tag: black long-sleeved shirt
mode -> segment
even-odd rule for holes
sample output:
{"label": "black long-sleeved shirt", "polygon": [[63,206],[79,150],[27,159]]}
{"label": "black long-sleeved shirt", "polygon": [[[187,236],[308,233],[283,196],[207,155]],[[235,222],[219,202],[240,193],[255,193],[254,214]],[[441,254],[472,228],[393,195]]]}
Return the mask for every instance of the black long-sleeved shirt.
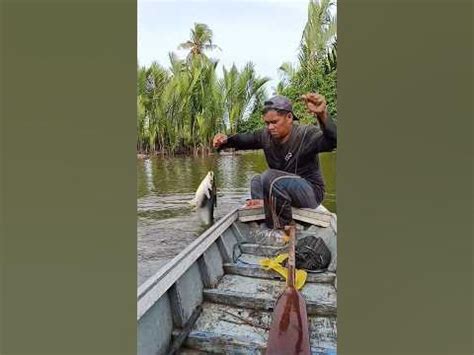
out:
{"label": "black long-sleeved shirt", "polygon": [[329,152],[335,149],[337,145],[337,128],[335,122],[329,116],[324,125],[320,123],[320,127],[313,125],[301,125],[294,122],[289,139],[284,143],[280,143],[277,139],[273,138],[266,128],[251,133],[241,134],[237,134],[228,138],[227,143],[220,148],[234,148],[238,150],[242,150],[263,149],[269,168],[284,171],[298,175],[310,182],[314,189],[319,192],[324,193],[324,184],[320,169],[318,153],[325,152]]}

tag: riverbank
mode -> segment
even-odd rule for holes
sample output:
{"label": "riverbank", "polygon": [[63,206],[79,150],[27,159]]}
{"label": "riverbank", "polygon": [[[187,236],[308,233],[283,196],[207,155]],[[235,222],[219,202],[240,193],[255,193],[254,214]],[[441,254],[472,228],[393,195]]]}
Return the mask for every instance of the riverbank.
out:
{"label": "riverbank", "polygon": [[200,157],[215,156],[238,155],[255,154],[255,151],[243,151],[227,150],[223,150],[219,152],[215,151],[211,151],[204,154],[194,154],[191,152],[186,152],[166,153],[162,152],[146,153],[137,153],[137,159],[148,159],[154,157]]}

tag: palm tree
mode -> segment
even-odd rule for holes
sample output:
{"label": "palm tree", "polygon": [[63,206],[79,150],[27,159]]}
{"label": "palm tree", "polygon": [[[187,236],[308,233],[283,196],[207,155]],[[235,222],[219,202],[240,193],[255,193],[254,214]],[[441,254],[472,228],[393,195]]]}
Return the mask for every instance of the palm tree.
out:
{"label": "palm tree", "polygon": [[314,89],[314,85],[313,74],[318,71],[318,67],[326,58],[328,52],[328,48],[334,39],[336,34],[337,24],[336,18],[332,16],[330,10],[336,3],[332,0],[310,0],[308,7],[308,19],[303,32],[301,43],[300,52],[298,57],[301,70],[301,77],[302,81],[301,85],[310,89]]}
{"label": "palm tree", "polygon": [[283,95],[284,91],[290,84],[297,72],[297,68],[290,62],[284,62],[279,68],[279,73],[280,79],[278,83],[276,88],[274,87],[275,94],[282,95]]}
{"label": "palm tree", "polygon": [[143,100],[141,95],[138,95],[137,98],[137,151],[141,153],[146,151],[145,143],[148,141],[146,124],[145,117],[145,107],[143,104]]}
{"label": "palm tree", "polygon": [[185,42],[180,44],[178,48],[181,49],[189,49],[188,59],[200,56],[206,57],[204,52],[208,50],[221,49],[212,42],[213,34],[212,30],[205,24],[199,23],[195,23],[193,29],[191,29],[191,38]]}
{"label": "palm tree", "polygon": [[238,132],[239,124],[254,111],[256,107],[260,107],[261,102],[265,96],[264,86],[270,78],[257,76],[253,63],[249,61],[240,72],[235,65],[228,71],[223,67],[224,77],[220,84],[224,95],[225,115],[227,118],[231,134]]}
{"label": "palm tree", "polygon": [[224,109],[223,100],[223,94],[220,89],[216,71],[217,66],[217,62],[208,61],[203,67],[194,95],[194,113],[195,117],[193,131],[195,138],[195,149],[199,146],[203,152],[206,149],[210,149],[212,137],[220,128],[222,124],[222,118]]}
{"label": "palm tree", "polygon": [[325,66],[326,74],[328,74],[337,69],[337,38],[335,38],[333,44],[332,44],[330,49],[328,49],[327,58]]}
{"label": "palm tree", "polygon": [[219,130],[223,108],[222,97],[218,82],[216,72],[217,62],[197,57],[188,62],[179,60],[175,55],[170,54],[171,70],[169,78],[165,83],[159,95],[154,95],[152,116],[153,120],[148,131],[150,139],[155,138],[162,150],[172,153],[179,151],[188,151],[191,147],[195,154],[200,148],[203,152],[210,147],[212,136]]}
{"label": "palm tree", "polygon": [[333,0],[310,0],[308,7],[308,19],[304,29],[301,44],[300,58],[315,59],[324,54],[330,41],[335,37],[337,26],[337,19],[331,15],[330,9],[336,4]]}
{"label": "palm tree", "polygon": [[148,69],[139,69],[139,84],[138,88],[140,97],[140,103],[143,107],[143,109],[138,116],[144,121],[141,125],[143,132],[146,132],[147,145],[151,151],[155,151],[157,143],[159,147],[163,147],[163,129],[162,124],[163,118],[159,113],[158,106],[162,95],[170,79],[169,72],[156,62],[153,62]]}

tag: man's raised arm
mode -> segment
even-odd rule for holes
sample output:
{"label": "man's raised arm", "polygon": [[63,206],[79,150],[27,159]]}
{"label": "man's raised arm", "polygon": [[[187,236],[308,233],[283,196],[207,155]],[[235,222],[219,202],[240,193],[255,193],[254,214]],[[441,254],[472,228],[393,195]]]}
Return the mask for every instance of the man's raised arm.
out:
{"label": "man's raised arm", "polygon": [[333,150],[337,147],[337,128],[336,124],[328,112],[325,98],[321,94],[310,93],[302,96],[308,109],[318,120],[322,133],[313,137],[311,144],[314,145],[317,152],[329,152]]}
{"label": "man's raised arm", "polygon": [[214,136],[213,142],[213,146],[219,150],[226,148],[234,148],[238,150],[250,150],[259,149],[263,148],[262,142],[262,138],[263,130],[259,130],[251,133],[245,133],[237,134],[227,137],[225,134],[219,133]]}

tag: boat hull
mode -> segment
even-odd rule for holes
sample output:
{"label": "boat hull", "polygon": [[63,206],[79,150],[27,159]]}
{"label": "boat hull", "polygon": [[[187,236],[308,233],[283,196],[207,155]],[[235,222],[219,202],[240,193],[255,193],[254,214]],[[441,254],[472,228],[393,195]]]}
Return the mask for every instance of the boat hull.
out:
{"label": "boat hull", "polygon": [[[274,255],[278,250],[273,247],[255,245],[249,238],[264,220],[263,209],[252,209],[235,209],[218,221],[171,261],[139,287],[137,311],[137,353],[141,355],[171,354],[178,348],[181,354],[217,353],[236,354],[265,354],[275,301],[285,288],[285,283],[278,274],[262,269],[257,262],[263,257]],[[330,269],[323,273],[308,273],[307,283],[301,291],[306,304],[312,354],[336,354],[336,334],[337,292],[336,288],[337,246],[337,225],[336,216],[321,207],[317,210],[293,209],[294,218],[298,225],[297,235],[316,234],[324,239],[332,254]]]}

